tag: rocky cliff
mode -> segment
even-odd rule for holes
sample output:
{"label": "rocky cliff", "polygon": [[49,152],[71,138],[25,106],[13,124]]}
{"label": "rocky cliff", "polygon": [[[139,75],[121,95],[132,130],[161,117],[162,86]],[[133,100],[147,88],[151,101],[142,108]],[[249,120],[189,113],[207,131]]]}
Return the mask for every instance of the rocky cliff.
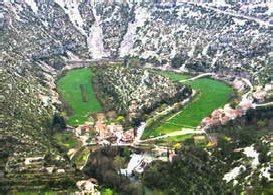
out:
{"label": "rocky cliff", "polygon": [[[12,184],[8,182],[17,180],[11,180],[24,172],[17,172],[21,162],[28,163],[26,159],[34,157],[42,157],[46,166],[66,167],[67,171],[71,170],[68,162],[60,157],[57,149],[49,136],[49,125],[54,112],[54,104],[58,102],[54,81],[59,70],[66,66],[65,60],[78,57],[83,59],[120,58],[138,58],[142,65],[149,65],[177,69],[184,71],[216,72],[223,74],[240,75],[261,84],[272,80],[272,46],[270,42],[272,25],[267,21],[272,11],[268,5],[257,6],[251,15],[247,15],[241,7],[224,6],[220,7],[188,4],[184,3],[177,5],[140,3],[116,4],[96,3],[88,0],[68,2],[64,0],[34,1],[25,0],[26,3],[14,3],[2,2],[0,27],[3,43],[1,70],[3,90],[1,110],[3,110],[1,117],[2,126],[0,139],[1,143],[1,166],[5,172],[0,171],[0,182],[7,190]],[[127,102],[133,99],[137,99],[143,108],[164,100],[159,94],[165,95],[167,99],[175,96],[184,87],[166,80],[170,87],[165,89],[165,80],[149,72],[136,69],[130,70],[120,70],[122,75],[114,71],[114,77],[118,83],[116,89],[111,89],[118,98],[122,98],[118,109],[125,109]],[[28,185],[28,173],[20,179],[21,188]],[[104,82],[114,86],[110,75]],[[42,177],[33,175],[33,184]],[[126,89],[125,95],[119,93],[120,88]],[[50,154],[51,158],[45,158],[44,154]],[[109,73],[107,69],[104,78]],[[150,97],[156,97],[156,102]],[[141,85],[135,85],[139,81]],[[129,74],[132,79],[130,83]]]}
{"label": "rocky cliff", "polygon": [[138,3],[99,3],[99,1],[76,1],[72,3],[64,0],[52,0],[45,3],[38,1],[25,1],[32,3],[16,4],[5,3],[5,22],[9,29],[13,29],[24,41],[15,44],[14,48],[32,59],[45,61],[56,68],[62,67],[58,56],[62,55],[67,57],[71,52],[81,57],[98,59],[102,58],[137,57],[145,65],[169,67],[186,71],[215,72],[226,74],[245,76],[259,83],[268,82],[272,76],[272,46],[270,42],[272,25],[269,20],[273,10],[266,4],[252,6],[242,5],[233,6],[229,5],[208,6],[204,4],[198,5],[183,3],[176,4]]}

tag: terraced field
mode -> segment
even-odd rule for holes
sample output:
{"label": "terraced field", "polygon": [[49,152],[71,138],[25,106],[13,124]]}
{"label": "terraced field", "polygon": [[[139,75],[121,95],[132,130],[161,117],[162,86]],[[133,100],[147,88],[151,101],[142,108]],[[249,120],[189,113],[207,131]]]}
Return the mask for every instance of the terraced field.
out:
{"label": "terraced field", "polygon": [[[189,128],[194,128],[199,125],[202,119],[210,114],[214,110],[226,104],[232,92],[232,88],[226,84],[222,82],[213,79],[207,78],[200,78],[200,79],[184,82],[190,85],[193,89],[199,92],[198,96],[179,113],[174,116],[172,116],[165,120],[163,124],[155,128],[145,130],[144,135],[143,133],[143,138],[147,138],[150,136],[157,136],[161,134],[165,134],[170,133],[176,131],[180,131],[182,127]],[[182,80],[186,78],[185,75],[182,75],[174,73],[160,73],[164,75],[176,80]]]}
{"label": "terraced field", "polygon": [[92,70],[87,68],[80,69],[72,70],[68,71],[65,76],[59,79],[57,83],[57,89],[63,101],[69,106],[72,111],[72,113],[69,117],[68,123],[71,125],[75,125],[83,123],[87,120],[88,113],[92,113],[101,112],[102,108],[94,93],[93,88],[92,82],[93,74]]}

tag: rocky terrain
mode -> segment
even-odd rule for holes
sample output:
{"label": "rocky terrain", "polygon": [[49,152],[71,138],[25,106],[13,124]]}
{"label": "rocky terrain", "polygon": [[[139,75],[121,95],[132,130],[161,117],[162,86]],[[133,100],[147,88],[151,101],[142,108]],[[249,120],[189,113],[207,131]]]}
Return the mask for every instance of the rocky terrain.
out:
{"label": "rocky terrain", "polygon": [[109,67],[104,69],[100,69],[95,75],[94,82],[96,93],[99,98],[103,103],[105,108],[110,110],[113,109],[121,113],[125,113],[129,111],[129,107],[134,101],[138,111],[136,112],[147,113],[154,109],[158,106],[164,103],[171,104],[183,100],[191,95],[191,89],[181,83],[172,80],[168,78],[150,71],[137,68],[128,68],[121,66],[116,66],[114,67]]}
{"label": "rocky terrain", "polygon": [[[21,55],[7,50],[3,59],[4,68],[1,73],[2,75],[3,93],[1,97],[2,101],[1,109],[3,110],[1,117],[2,126],[0,140],[1,147],[0,154],[1,158],[0,165],[1,169],[0,184],[0,191],[5,192],[11,189],[23,190],[32,189],[34,185],[36,189],[47,188],[66,185],[65,183],[73,183],[73,178],[65,179],[62,173],[57,173],[57,169],[65,169],[68,175],[74,175],[75,171],[67,161],[65,160],[51,137],[52,133],[51,124],[54,108],[44,94],[48,94],[48,92],[35,75],[35,64]],[[48,173],[48,169],[53,171]]]}
{"label": "rocky terrain", "polygon": [[[267,5],[253,12],[248,12],[242,8],[228,8],[225,14],[222,9],[184,3],[175,6],[144,3],[132,4],[101,4],[97,2],[85,0],[68,4],[63,0],[44,1],[24,1],[27,3],[10,3],[6,1],[1,3],[1,20],[0,29],[3,41],[2,45],[1,69],[3,92],[1,96],[3,113],[1,115],[2,126],[0,139],[1,145],[0,154],[1,158],[0,165],[4,171],[0,171],[0,186],[6,190],[13,186],[21,188],[30,184],[38,186],[37,181],[44,182],[65,173],[57,169],[64,169],[67,177],[61,177],[61,183],[75,173],[68,161],[62,157],[58,149],[50,137],[52,119],[56,104],[60,103],[55,88],[54,81],[58,72],[67,65],[64,61],[74,56],[84,59],[119,58],[137,58],[143,66],[148,65],[177,69],[183,71],[214,72],[249,78],[251,81],[262,84],[272,81],[272,46],[270,42],[272,25],[266,20],[272,12]],[[126,83],[118,73],[114,71],[114,77],[110,76],[103,81],[112,85],[112,78],[119,78],[114,82],[121,82],[114,91],[117,96],[122,98],[118,109],[126,109],[125,105],[133,99],[137,99],[142,107],[150,105],[149,101],[154,97],[158,98],[157,103],[162,100],[160,95],[165,93],[167,98],[176,96],[183,86],[165,80],[170,85],[166,94],[164,79],[149,72],[136,69],[122,72],[125,79],[135,71],[132,83]],[[43,171],[53,165],[53,174],[44,176]],[[41,158],[38,164],[28,163],[28,158]],[[150,86],[144,83],[146,78],[153,83],[162,85]],[[146,89],[141,98],[134,91]],[[143,79],[140,85],[134,88],[139,79]],[[120,88],[126,89],[126,93],[120,94]],[[233,10],[242,15],[229,14]],[[30,176],[28,172],[38,172]],[[104,76],[111,73],[105,71]],[[257,19],[250,19],[249,15]],[[25,166],[23,170],[18,169]]]}
{"label": "rocky terrain", "polygon": [[259,83],[264,83],[270,81],[272,74],[272,51],[272,46],[270,42],[272,25],[269,21],[272,10],[269,5],[265,5],[248,7],[243,5],[231,6],[210,6],[182,3],[175,5],[169,4],[127,3],[104,4],[92,1],[77,1],[69,4],[62,0],[51,1],[47,3],[40,3],[12,4],[5,4],[5,18],[7,25],[17,32],[24,41],[16,45],[17,50],[24,48],[22,52],[27,56],[37,60],[43,60],[57,68],[61,68],[58,57],[60,54],[65,56],[70,52],[85,58],[98,58],[106,57],[110,58],[129,57],[138,57],[143,65],[163,66],[183,70],[192,70],[204,72],[214,71],[225,74],[243,75]]}

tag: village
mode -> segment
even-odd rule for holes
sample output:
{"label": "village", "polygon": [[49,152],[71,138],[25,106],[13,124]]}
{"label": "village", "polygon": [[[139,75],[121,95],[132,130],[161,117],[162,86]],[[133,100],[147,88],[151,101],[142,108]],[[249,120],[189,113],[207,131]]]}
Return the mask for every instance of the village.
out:
{"label": "village", "polygon": [[[131,144],[136,136],[136,131],[133,127],[126,130],[121,123],[124,119],[123,115],[116,118],[116,113],[112,111],[107,113],[96,113],[94,116],[96,120],[95,122],[85,122],[85,124],[78,125],[76,128],[68,128],[67,131],[71,131],[86,145],[90,144],[92,145],[96,144],[103,145],[126,145]],[[137,105],[134,100],[128,108],[128,116],[130,121],[134,117],[137,111]],[[85,141],[90,140],[90,132],[92,132],[92,140],[88,143]]]}
{"label": "village", "polygon": [[[235,144],[234,136],[221,133],[232,124],[237,124],[245,119],[252,111],[265,116],[261,117],[243,125],[244,133],[256,138],[249,129],[261,129],[270,132],[272,125],[271,108],[273,104],[272,57],[272,45],[270,41],[272,22],[272,4],[259,5],[256,0],[250,1],[258,4],[252,5],[241,0],[237,4],[230,0],[226,0],[227,4],[214,4],[223,0],[202,0],[173,0],[155,1],[154,5],[144,1],[118,1],[123,3],[112,3],[117,1],[84,1],[76,0],[69,2],[65,0],[6,0],[2,1],[1,27],[4,39],[3,74],[4,95],[2,108],[3,130],[1,134],[0,186],[0,194],[8,194],[13,192],[40,191],[51,189],[55,191],[79,188],[77,194],[100,194],[97,189],[108,184],[95,174],[85,174],[83,168],[91,164],[93,155],[105,147],[125,149],[129,151],[124,165],[121,171],[122,175],[142,174],[147,165],[157,160],[170,162],[176,158],[175,148],[185,149],[189,141],[195,146],[204,149],[220,149],[221,140],[214,139],[209,130],[217,130],[215,137],[224,135]],[[73,116],[63,108],[69,105],[59,95],[57,80],[70,69],[83,68],[95,65],[102,67],[114,61],[129,62],[132,67],[156,67],[181,73],[215,73],[216,79],[229,75],[232,80],[223,80],[228,86],[233,88],[235,93],[220,106],[216,106],[198,119],[199,123],[183,128],[175,123],[177,127],[173,133],[171,128],[165,127],[153,134],[144,135],[148,119],[158,118],[164,125],[163,114],[173,115],[184,112],[184,105],[176,107],[171,104],[161,105],[165,110],[146,114],[140,121],[141,125],[131,125],[126,122],[133,118],[141,107],[140,102],[132,101],[125,113],[115,113],[108,111],[116,109],[93,111],[89,110],[81,115],[73,111]],[[197,173],[199,187],[210,183],[209,188],[215,189],[229,187],[229,179],[224,186],[219,176],[223,171],[213,172],[213,167],[218,167],[217,163],[210,165],[212,175],[218,175],[217,180],[198,173],[206,167],[194,167],[186,170],[190,173]],[[260,146],[260,139],[248,143],[249,148],[264,158],[260,165],[270,174],[269,163],[266,158],[266,145]],[[243,174],[244,183],[258,183],[252,188],[265,187],[263,178],[256,178],[258,170]],[[61,127],[60,123],[51,124],[56,112],[68,124],[68,118],[79,119],[78,123],[74,121],[68,127]],[[225,168],[230,170],[239,163],[235,158],[226,162],[227,154],[224,159],[216,155],[217,162],[225,162]],[[191,186],[193,178],[182,172],[176,172],[180,177],[170,176],[176,181],[185,181]],[[180,184],[171,186],[166,175],[162,172],[162,178],[169,187],[178,191]],[[240,194],[246,190],[239,184],[229,188]],[[153,101],[154,96],[161,94],[157,90],[154,94],[143,98],[147,102]],[[151,188],[156,187],[146,182],[146,186]],[[232,133],[241,130],[235,126]],[[137,92],[134,85],[131,93]],[[189,104],[195,101],[189,98]],[[121,169],[115,168],[116,173]],[[171,131],[164,132],[165,128]],[[218,190],[215,194],[221,194]]]}
{"label": "village", "polygon": [[240,93],[241,92],[245,91],[247,87],[245,86],[250,85],[250,91],[246,93],[242,96],[241,100],[235,108],[231,108],[230,104],[226,104],[223,109],[218,109],[212,112],[210,116],[204,118],[201,123],[199,128],[201,128],[205,130],[213,126],[219,125],[223,125],[232,120],[234,120],[238,117],[245,115],[248,110],[252,108],[254,109],[259,106],[264,106],[271,105],[273,104],[272,102],[264,103],[263,103],[267,98],[272,97],[273,87],[273,83],[269,83],[264,86],[255,86],[254,88],[250,82],[246,82],[241,79],[236,79],[231,83],[234,89]]}
{"label": "village", "polygon": [[[126,169],[121,170],[122,174],[130,176],[133,172],[136,173],[141,174],[146,166],[154,160],[171,161],[175,155],[176,157],[175,148],[180,148],[181,144],[177,143],[170,147],[155,144],[157,142],[145,143],[145,140],[140,140],[141,135],[143,132],[143,126],[136,129],[131,128],[126,131],[123,125],[119,123],[105,120],[105,116],[100,112],[96,117],[96,122],[88,122],[75,128],[72,130],[77,137],[81,139],[84,144],[89,145],[100,145],[125,146],[123,147],[130,146],[136,147],[140,144],[153,145],[153,149],[149,150],[148,153],[136,154],[133,153]],[[222,108],[213,111],[209,116],[204,118],[200,124],[196,129],[196,135],[192,137],[195,143],[202,142],[207,143],[207,147],[211,147],[217,145],[217,142],[210,136],[206,136],[206,129],[215,126],[224,125],[230,121],[242,116],[250,109],[254,109],[259,106],[271,105],[273,103],[267,101],[272,98],[273,90],[273,83],[269,83],[263,86],[254,86],[246,80],[237,78],[230,83],[235,91],[242,94],[241,99],[233,109],[230,104],[227,104]],[[97,184],[93,179],[82,181],[80,181],[77,185],[81,190],[95,193],[99,193],[95,188]],[[131,120],[135,116],[138,108],[137,104],[134,100],[128,108],[128,115]],[[90,137],[90,131],[94,131],[92,141],[88,143],[86,142]],[[153,140],[157,140],[157,137],[150,139]],[[165,135],[165,137],[173,136],[171,135]]]}

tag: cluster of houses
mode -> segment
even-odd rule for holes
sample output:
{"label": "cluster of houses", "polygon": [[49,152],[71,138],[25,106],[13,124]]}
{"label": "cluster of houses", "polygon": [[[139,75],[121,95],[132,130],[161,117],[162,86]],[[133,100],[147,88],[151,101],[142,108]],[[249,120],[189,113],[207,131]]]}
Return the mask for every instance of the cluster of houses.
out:
{"label": "cluster of houses", "polygon": [[133,128],[129,129],[128,131],[124,131],[124,129],[122,125],[113,123],[109,124],[106,124],[103,120],[99,120],[94,123],[90,122],[86,122],[85,124],[79,126],[73,130],[76,136],[80,137],[81,136],[87,135],[89,136],[90,131],[95,131],[94,139],[97,143],[102,144],[118,144],[129,143],[133,142],[133,140],[135,136],[135,132]]}
{"label": "cluster of houses", "polygon": [[101,140],[111,138],[115,138],[117,139],[112,139],[114,143],[120,144],[123,143],[129,143],[133,141],[134,137],[134,129],[132,128],[125,132],[123,126],[118,124],[112,123],[108,125],[107,125],[102,121],[97,121],[95,124],[95,131],[97,132],[99,136],[98,135],[99,140]]}
{"label": "cluster of houses", "polygon": [[232,82],[232,84],[234,89],[240,92],[245,90],[245,82],[244,82],[241,80],[237,78]]}
{"label": "cluster of houses", "polygon": [[128,115],[130,120],[135,117],[138,110],[138,105],[136,101],[134,101],[136,100],[132,101],[129,107],[128,111]]}
{"label": "cluster of houses", "polygon": [[[245,114],[247,110],[251,108],[255,108],[256,104],[255,105],[254,101],[258,102],[264,102],[264,101],[273,91],[273,83],[269,83],[263,86],[256,86],[255,88],[255,92],[253,92],[246,97],[242,99],[242,101],[237,105],[236,109],[232,109],[228,104],[223,108],[225,109],[218,109],[212,112],[210,116],[203,119],[201,123],[201,128],[206,129],[212,126],[219,125],[223,125],[227,123],[228,121],[236,119],[238,117],[240,117]],[[246,83],[241,80],[237,79],[235,79],[233,83],[233,87],[238,91],[244,91],[245,89],[245,84]]]}
{"label": "cluster of houses", "polygon": [[96,179],[92,178],[91,178],[87,180],[82,180],[77,182],[76,184],[79,190],[81,190],[81,192],[77,192],[75,193],[76,195],[87,194],[96,195],[100,195],[100,193],[97,189],[98,185],[98,181]]}
{"label": "cluster of houses", "polygon": [[206,128],[208,128],[212,126],[217,125],[226,124],[228,121],[233,120],[238,117],[241,116],[242,116],[243,112],[233,109],[227,106],[226,105],[224,109],[218,109],[212,112],[210,117],[206,117],[202,120],[201,125],[201,127]]}
{"label": "cluster of houses", "polygon": [[268,83],[263,86],[265,87],[261,86],[256,86],[256,90],[255,93],[254,91],[252,95],[255,100],[259,103],[260,102],[264,102],[269,95],[270,94],[273,92],[273,83]]}
{"label": "cluster of houses", "polygon": [[203,119],[201,123],[201,128],[206,129],[216,125],[223,125],[230,121],[242,116],[251,108],[254,107],[253,100],[252,98],[246,98],[240,102],[236,108],[237,109],[232,109],[229,104],[225,105],[223,109],[218,109],[212,112],[210,116]]}

